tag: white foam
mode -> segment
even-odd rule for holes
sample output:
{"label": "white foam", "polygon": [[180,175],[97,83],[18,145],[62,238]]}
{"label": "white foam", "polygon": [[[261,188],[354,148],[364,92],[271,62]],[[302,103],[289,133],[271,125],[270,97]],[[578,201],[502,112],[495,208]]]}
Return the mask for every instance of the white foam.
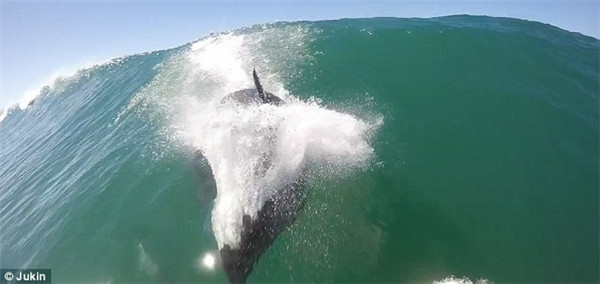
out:
{"label": "white foam", "polygon": [[244,36],[242,35],[225,34],[220,36],[208,38],[197,42],[193,44],[187,58],[195,67],[192,69],[203,73],[211,77],[206,79],[216,80],[222,88],[221,92],[228,93],[234,91],[240,86],[248,86],[251,82],[246,73],[242,59],[244,56],[243,52]]}
{"label": "white foam", "polygon": [[450,276],[438,281],[434,281],[433,284],[493,284],[493,282],[487,279],[479,279],[474,282],[470,279],[464,276],[460,278],[454,276]]}
{"label": "white foam", "polygon": [[[367,165],[374,152],[369,143],[369,137],[380,124],[381,120],[371,123],[350,115],[326,108],[315,102],[304,102],[290,95],[278,78],[306,58],[304,30],[293,26],[289,32],[272,30],[266,27],[258,31],[244,34],[231,33],[211,36],[194,43],[187,51],[172,58],[165,63],[153,81],[132,100],[128,109],[150,106],[161,113],[160,117],[168,117],[170,133],[187,146],[202,152],[210,163],[217,186],[217,195],[212,213],[213,230],[220,249],[225,245],[237,247],[240,241],[243,215],[255,216],[265,201],[269,199],[279,187],[296,179],[308,164],[319,168],[319,172],[329,176]],[[251,73],[255,66],[265,89],[274,93],[287,101],[284,106],[262,105],[243,107],[220,103],[222,98],[233,91],[245,88],[254,88]],[[263,158],[269,156],[270,166],[263,167]],[[152,117],[158,121],[162,118]]]}
{"label": "white foam", "polygon": [[[323,171],[335,172],[339,168],[347,169],[365,164],[373,152],[367,140],[369,130],[372,126],[352,116],[326,109],[318,105],[296,101],[283,106],[262,105],[248,108],[240,107],[225,107],[210,103],[193,106],[180,134],[188,144],[202,151],[211,165],[217,185],[218,191],[212,218],[214,231],[220,247],[227,243],[234,246],[239,242],[243,214],[254,217],[265,201],[271,197],[277,188],[297,178],[307,163],[320,166]],[[256,173],[256,168],[260,165],[262,155],[271,155],[272,166],[262,175]]]}
{"label": "white foam", "polygon": [[[260,41],[260,34],[242,35],[227,34],[209,38],[193,44],[186,58],[193,67],[194,72],[205,85],[212,82],[216,87],[195,91],[206,94],[186,97],[183,112],[176,124],[179,135],[185,143],[201,151],[211,164],[218,191],[212,215],[213,229],[220,249],[226,244],[236,248],[240,241],[243,215],[255,216],[264,203],[283,185],[297,178],[307,164],[319,166],[322,171],[332,173],[365,165],[374,152],[368,142],[370,130],[375,126],[350,115],[325,108],[317,103],[308,103],[289,97],[285,106],[262,105],[243,107],[220,103],[221,98],[231,91],[251,87],[250,67],[252,55],[248,51]],[[256,172],[265,154],[270,157],[271,165],[265,172]],[[264,88],[275,88],[281,93],[287,93],[278,82],[272,82]],[[260,76],[274,78],[268,74],[259,70]]]}

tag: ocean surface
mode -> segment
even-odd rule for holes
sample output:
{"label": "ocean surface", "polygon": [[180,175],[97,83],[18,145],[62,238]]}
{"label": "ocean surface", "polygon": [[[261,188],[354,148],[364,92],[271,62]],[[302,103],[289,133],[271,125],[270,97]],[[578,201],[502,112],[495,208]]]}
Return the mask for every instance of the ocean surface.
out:
{"label": "ocean surface", "polygon": [[[211,35],[173,49],[131,55],[81,69],[73,75],[60,77],[41,89],[34,100],[5,110],[0,121],[0,268],[52,268],[52,281],[98,283],[153,282],[227,282],[218,258],[219,241],[230,237],[237,213],[257,207],[269,191],[269,183],[260,184],[251,169],[258,150],[275,146],[279,168],[270,178],[275,182],[298,173],[300,163],[310,169],[306,205],[299,218],[260,259],[248,282],[488,282],[599,282],[599,152],[600,40],[540,23],[506,18],[452,16],[428,19],[382,18],[264,24]],[[229,92],[252,86],[251,68],[256,68],[265,88],[289,102],[282,108],[265,106],[250,112],[223,111],[217,102]],[[264,144],[259,135],[266,129],[278,129],[276,146]],[[235,199],[218,214],[213,214],[217,193]]]}

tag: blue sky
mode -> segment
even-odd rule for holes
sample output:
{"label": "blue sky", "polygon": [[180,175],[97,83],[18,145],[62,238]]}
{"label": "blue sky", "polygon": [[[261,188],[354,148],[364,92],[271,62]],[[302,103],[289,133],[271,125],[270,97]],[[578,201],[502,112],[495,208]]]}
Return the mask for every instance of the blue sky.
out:
{"label": "blue sky", "polygon": [[218,32],[264,22],[389,16],[398,17],[428,17],[458,14],[467,14],[511,17],[538,21],[599,38],[600,34],[600,0],[580,1],[576,0],[564,1],[523,0],[519,1],[451,1],[447,0],[429,1],[314,1],[159,1],[115,0],[99,2],[73,1],[32,1],[0,0],[0,109],[16,103],[25,93],[36,92],[48,79],[59,74],[71,72],[82,66],[120,56],[178,46],[199,38],[212,31]]}

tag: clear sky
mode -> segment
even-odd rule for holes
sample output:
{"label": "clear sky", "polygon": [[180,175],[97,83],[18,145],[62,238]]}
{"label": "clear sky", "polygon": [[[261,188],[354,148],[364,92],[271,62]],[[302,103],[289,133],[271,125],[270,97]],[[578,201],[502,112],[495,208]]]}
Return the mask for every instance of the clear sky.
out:
{"label": "clear sky", "polygon": [[579,32],[596,38],[600,38],[600,0],[574,0],[550,1],[538,0],[504,1],[499,0],[457,1],[444,0],[430,1],[317,1],[313,0],[295,1],[147,1],[132,0],[124,1],[34,1],[0,0],[0,109],[15,103],[28,92],[37,92],[44,83],[54,76],[73,71],[82,66],[120,56],[178,46],[199,38],[212,31],[219,32],[259,23],[279,21],[311,20],[384,16],[403,17],[430,17],[457,14],[487,15],[519,18],[549,23],[567,30]]}

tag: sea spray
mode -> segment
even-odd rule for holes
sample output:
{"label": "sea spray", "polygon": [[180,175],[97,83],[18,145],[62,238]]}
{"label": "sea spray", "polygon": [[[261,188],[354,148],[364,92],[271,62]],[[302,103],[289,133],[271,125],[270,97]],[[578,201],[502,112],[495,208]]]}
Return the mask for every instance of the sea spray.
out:
{"label": "sea spray", "polygon": [[[181,88],[177,90],[178,95],[168,105],[178,105],[177,112],[170,126],[186,145],[202,153],[210,163],[218,190],[212,217],[213,228],[219,247],[228,244],[234,247],[240,242],[243,214],[254,218],[265,201],[269,200],[277,189],[296,179],[309,167],[318,168],[321,176],[333,176],[342,172],[367,166],[374,153],[369,143],[375,128],[380,126],[383,119],[367,122],[353,116],[328,109],[313,101],[303,101],[289,94],[275,78],[279,76],[259,71],[266,79],[265,88],[281,94],[288,101],[284,106],[262,105],[243,107],[222,103],[221,99],[230,92],[251,86],[250,65],[257,60],[253,54],[260,54],[259,61],[268,61],[269,50],[249,50],[250,42],[257,42],[265,35],[259,34],[244,35],[224,34],[209,37],[193,44],[187,53],[181,54],[178,65],[187,64],[183,69],[190,72],[182,75]],[[268,151],[270,167],[263,174],[254,170]]]}

